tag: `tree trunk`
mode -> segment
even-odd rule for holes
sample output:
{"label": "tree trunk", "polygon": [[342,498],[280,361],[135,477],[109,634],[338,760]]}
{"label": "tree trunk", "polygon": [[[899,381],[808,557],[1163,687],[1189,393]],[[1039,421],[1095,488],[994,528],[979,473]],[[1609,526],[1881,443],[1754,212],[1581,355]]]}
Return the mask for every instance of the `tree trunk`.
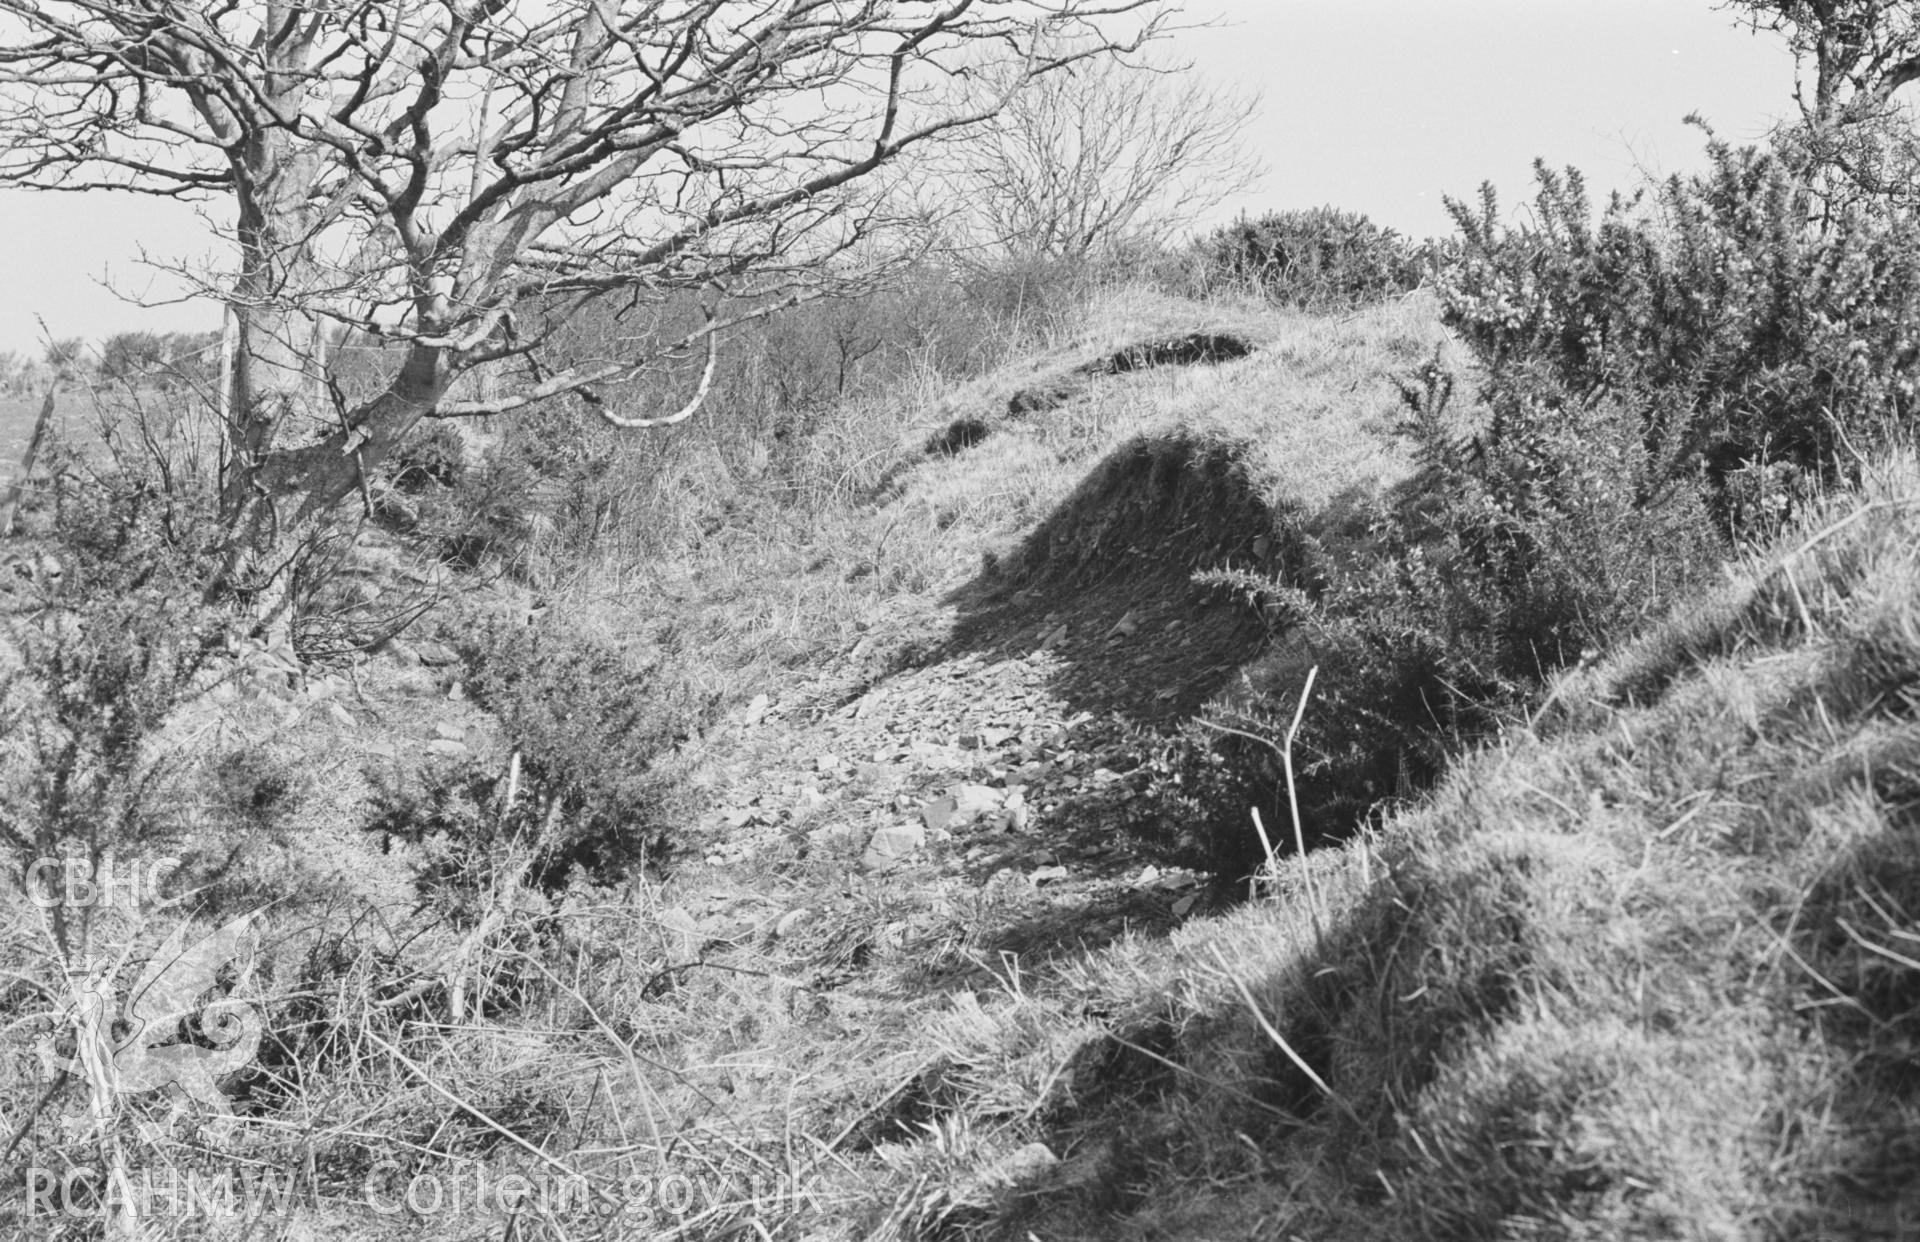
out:
{"label": "tree trunk", "polygon": [[[366,497],[369,475],[446,395],[451,380],[446,350],[414,344],[401,369],[383,393],[336,421],[322,438],[250,452],[242,463],[237,445],[227,522],[232,542],[225,587],[253,600],[258,618],[271,634],[282,634],[290,620],[302,564],[325,541],[338,534],[336,523],[341,504],[357,491]],[[276,417],[270,409],[261,421]]]}
{"label": "tree trunk", "polygon": [[310,189],[281,143],[264,139],[250,143],[239,194],[241,263],[230,308],[236,328],[236,347],[231,369],[227,430],[230,467],[222,489],[223,511],[231,520],[245,504],[261,461],[284,446],[312,442],[329,430],[319,400],[319,379],[315,357],[316,319],[305,305],[319,283],[305,233],[306,217],[302,201]]}
{"label": "tree trunk", "polygon": [[[317,222],[311,205],[322,167],[312,154],[296,151],[286,133],[268,128],[249,137],[233,157],[240,264],[229,308],[235,339],[225,394],[226,463],[219,498],[227,546],[216,593],[237,596],[255,606],[257,620],[276,636],[286,636],[300,564],[327,532],[325,517],[360,478],[358,460],[372,465],[364,448],[358,456],[343,450],[347,428],[323,396],[319,320],[312,308],[324,282],[311,247]],[[295,496],[301,486],[321,488],[326,500]]]}

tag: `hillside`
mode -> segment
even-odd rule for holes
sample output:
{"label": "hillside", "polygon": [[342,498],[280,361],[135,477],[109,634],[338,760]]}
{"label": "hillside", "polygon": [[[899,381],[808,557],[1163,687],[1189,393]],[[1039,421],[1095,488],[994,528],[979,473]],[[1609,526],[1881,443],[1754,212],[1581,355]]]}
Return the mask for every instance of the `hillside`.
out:
{"label": "hillside", "polygon": [[[1194,583],[1195,572],[1230,566],[1284,579],[1306,556],[1341,558],[1416,464],[1395,431],[1406,409],[1392,382],[1431,360],[1467,368],[1423,294],[1337,317],[1118,291],[1091,308],[1073,332],[976,379],[873,407],[859,477],[802,517],[694,459],[680,481],[693,537],[671,557],[541,586],[486,581],[376,654],[302,672],[232,657],[156,736],[171,780],[207,779],[180,821],[206,924],[274,900],[256,973],[272,1033],[239,1094],[239,1128],[199,1127],[181,1148],[139,1127],[159,1111],[125,1103],[120,1152],[132,1168],[301,1168],[317,1205],[275,1237],[533,1237],[1060,1238],[1901,1237],[1916,1226],[1913,1020],[1920,997],[1920,730],[1920,466],[1899,455],[1626,647],[1553,682],[1545,704],[1457,763],[1430,793],[1390,800],[1367,826],[1306,824],[1333,845],[1277,859],[1252,885],[1169,862],[1168,738],[1252,695],[1276,627],[1244,597]],[[578,1201],[391,1212],[414,1177],[490,1181],[580,1178]],[[23,1080],[3,1100],[26,1168],[103,1162],[63,1143],[80,1105]],[[565,800],[515,810],[521,771],[575,763],[586,806],[604,785],[648,811],[555,837]],[[350,567],[381,590],[432,577],[387,537]],[[4,964],[24,980],[46,973],[45,949],[19,937]],[[167,933],[146,915],[112,927],[131,948]],[[607,700],[630,709],[611,733],[590,722]],[[33,927],[24,894],[7,890],[8,917]],[[35,1023],[20,987],[7,1020]]]}
{"label": "hillside", "polygon": [[1549,709],[1458,767],[1431,798],[1342,849],[1311,856],[1312,890],[1294,861],[1276,877],[1281,896],[1088,957],[1057,994],[1005,987],[981,1017],[952,1021],[946,1077],[970,1084],[949,1106],[949,1136],[901,1152],[951,1183],[1029,1139],[1066,1158],[1009,1193],[956,1204],[928,1187],[912,1207],[1002,1236],[1079,1237],[1904,1237],[1913,1229],[1913,1023],[1920,978],[1915,799],[1919,473],[1905,457],[1775,549],[1742,562],[1725,585],[1601,666],[1558,682]]}
{"label": "hillside", "polygon": [[[1235,904],[1191,874],[1142,863],[1117,828],[1146,782],[1137,732],[1199,710],[1261,652],[1264,631],[1233,604],[1202,604],[1187,581],[1193,568],[1271,553],[1277,511],[1313,517],[1406,476],[1379,406],[1355,419],[1350,396],[1427,357],[1438,342],[1409,306],[1346,322],[1283,325],[1247,360],[1154,375],[1153,410],[1120,387],[1080,397],[1104,439],[1073,489],[1025,522],[981,523],[998,566],[945,593],[947,630],[903,666],[709,740],[722,765],[710,862],[755,873],[754,900],[707,950],[791,974],[832,962],[834,1033],[789,1028],[760,1053],[857,1113],[829,1110],[846,1156],[831,1184],[857,1204],[852,1236],[1132,1237],[1902,1236],[1911,1223],[1911,1018],[1920,980],[1912,840],[1918,474],[1906,458],[1729,571],[1728,582],[1604,663],[1557,681],[1546,709],[1458,767],[1435,793],[1341,848],[1282,863],[1257,903]],[[964,495],[1034,459],[1006,435],[913,473],[895,501]],[[925,809],[927,843],[892,863],[893,824]],[[1249,392],[1273,394],[1288,407],[1248,418]],[[1016,383],[995,377],[983,405]],[[1015,433],[1045,444],[1039,421]]]}

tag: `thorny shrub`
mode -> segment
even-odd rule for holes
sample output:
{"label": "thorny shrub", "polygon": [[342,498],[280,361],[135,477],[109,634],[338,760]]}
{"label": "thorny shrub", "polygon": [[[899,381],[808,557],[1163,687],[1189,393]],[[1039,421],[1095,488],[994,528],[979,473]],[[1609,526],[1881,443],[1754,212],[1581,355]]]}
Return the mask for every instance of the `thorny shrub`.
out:
{"label": "thorny shrub", "polygon": [[[494,624],[480,631],[470,649],[471,687],[477,700],[497,717],[510,750],[519,756],[523,802],[504,830],[507,836],[539,846],[532,877],[545,889],[563,885],[577,867],[593,880],[612,881],[649,860],[660,860],[672,849],[671,826],[679,820],[671,783],[652,771],[653,762],[707,720],[712,704],[671,675],[671,651],[644,660],[592,634],[545,623],[530,627]],[[498,777],[460,778],[467,787],[426,793],[427,820],[462,832],[481,822],[480,808],[494,798]]]}
{"label": "thorny shrub", "polygon": [[[1596,217],[1579,174],[1539,167],[1532,222],[1505,225],[1490,187],[1475,208],[1449,203],[1460,234],[1435,261],[1446,321],[1475,354],[1485,376],[1474,434],[1457,439],[1444,412],[1453,382],[1433,368],[1404,388],[1420,473],[1378,508],[1359,559],[1329,557],[1281,582],[1236,572],[1210,575],[1214,586],[1246,594],[1275,625],[1292,660],[1323,669],[1296,753],[1303,813],[1316,834],[1343,836],[1381,799],[1424,786],[1456,752],[1531,704],[1552,672],[1602,649],[1659,612],[1717,559],[1723,537],[1762,540],[1912,424],[1920,353],[1920,220],[1879,197],[1822,195],[1780,155],[1710,141],[1707,172],[1668,181],[1646,197],[1614,196]],[[1257,864],[1246,804],[1283,807],[1274,743],[1290,720],[1294,682],[1254,696],[1229,723],[1254,737],[1194,731],[1171,751],[1167,822],[1194,823],[1169,845],[1236,875]]]}
{"label": "thorny shrub", "polygon": [[57,469],[50,505],[36,516],[28,537],[39,551],[20,562],[32,571],[11,581],[0,626],[0,734],[11,743],[0,752],[0,838],[23,869],[34,858],[82,853],[93,865],[106,853],[158,847],[175,828],[168,807],[154,795],[167,773],[148,745],[175,707],[195,693],[195,679],[226,643],[225,617],[199,602],[206,569],[186,502],[104,467],[90,471]]}
{"label": "thorny shrub", "polygon": [[1425,272],[1421,250],[1392,230],[1375,224],[1366,216],[1329,207],[1277,212],[1254,218],[1244,217],[1200,239],[1197,245],[1212,286],[1255,292],[1277,304],[1317,310],[1364,306],[1418,288]]}
{"label": "thorny shrub", "polygon": [[1597,219],[1578,172],[1555,173],[1538,163],[1533,222],[1525,226],[1501,224],[1492,187],[1483,187],[1477,208],[1449,201],[1461,239],[1438,278],[1447,323],[1488,367],[1541,369],[1570,393],[1610,392],[1637,405],[1647,446],[1676,478],[1703,467],[1725,493],[1715,497],[1723,520],[1737,528],[1756,515],[1777,523],[1782,503],[1812,494],[1800,475],[1832,481],[1913,420],[1920,349],[1920,219],[1866,199],[1834,212],[1777,155],[1709,142],[1710,168],[1696,177],[1669,179],[1650,198],[1614,196]]}
{"label": "thorny shrub", "polygon": [[[1424,786],[1451,757],[1527,706],[1550,674],[1587,657],[1658,613],[1717,561],[1720,549],[1696,487],[1648,449],[1637,408],[1612,396],[1571,394],[1551,375],[1515,367],[1497,376],[1484,393],[1479,430],[1461,436],[1448,412],[1453,378],[1433,363],[1402,386],[1408,435],[1420,467],[1415,478],[1376,506],[1360,560],[1324,556],[1282,580],[1237,571],[1202,574],[1203,583],[1243,594],[1273,626],[1287,665],[1322,670],[1293,752],[1302,817],[1310,839],[1338,839],[1353,829],[1379,800]],[[1277,746],[1290,722],[1299,680],[1289,678],[1217,721],[1235,733],[1195,726],[1161,763],[1183,778],[1161,795],[1171,799],[1160,821],[1185,823],[1173,852],[1226,876],[1244,875],[1260,862],[1258,844],[1248,826],[1248,806],[1264,806],[1269,829],[1288,823]]]}

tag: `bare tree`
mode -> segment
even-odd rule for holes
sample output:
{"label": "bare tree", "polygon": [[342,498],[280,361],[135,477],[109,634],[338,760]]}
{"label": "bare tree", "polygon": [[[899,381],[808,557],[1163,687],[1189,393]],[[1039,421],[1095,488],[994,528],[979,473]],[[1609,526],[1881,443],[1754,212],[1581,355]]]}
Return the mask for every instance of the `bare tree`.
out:
{"label": "bare tree", "polygon": [[167,348],[166,340],[157,334],[144,331],[119,332],[101,342],[99,368],[101,376],[106,379],[127,382],[137,381],[155,372],[164,364]]}
{"label": "bare tree", "polygon": [[1801,119],[1776,135],[1776,146],[1802,166],[1808,181],[1829,205],[1861,194],[1912,201],[1920,195],[1920,142],[1916,140],[1913,114],[1901,94],[1920,78],[1920,7],[1908,0],[1726,0],[1747,25],[1783,36],[1800,67],[1795,93]]}
{"label": "bare tree", "polygon": [[87,343],[80,337],[51,338],[44,345],[44,360],[60,378],[71,379],[83,366]]}
{"label": "bare tree", "polygon": [[1804,69],[1812,72],[1811,93],[1804,78],[1795,88],[1801,108],[1806,117],[1832,123],[1878,113],[1905,86],[1920,78],[1920,13],[1909,0],[1727,0],[1749,25],[1783,35]]}
{"label": "bare tree", "polygon": [[[1015,94],[977,134],[949,148],[937,166],[954,192],[956,222],[964,239],[999,251],[1053,257],[1080,256],[1136,242],[1161,242],[1209,209],[1253,187],[1264,171],[1246,148],[1243,132],[1259,106],[1257,96],[1204,82],[1185,65],[1105,57],[1085,58]],[[1010,67],[998,64],[976,74],[970,89],[975,100],[993,99],[1008,91]]]}
{"label": "bare tree", "polygon": [[[691,416],[707,389],[717,334],[733,321],[806,296],[814,276],[889,219],[877,174],[918,144],[985,122],[1031,81],[1155,36],[1172,17],[1161,0],[229,0],[0,0],[0,184],[61,191],[118,190],[225,204],[237,257],[231,274],[199,277],[238,322],[221,507],[233,536],[228,585],[258,593],[280,579],[288,556],[424,417],[486,417],[570,393],[593,402],[597,384],[654,375],[665,360],[706,355],[705,377],[678,412],[631,418],[601,407],[620,426],[659,426]],[[657,301],[705,289],[705,322],[631,356],[577,363],[546,350],[558,325],[584,301],[612,295]],[[352,403],[321,399],[314,358],[324,321],[393,344],[391,372],[374,396]],[[944,82],[990,55],[1005,89],[955,108]],[[483,399],[449,398],[462,373],[509,360],[518,372]]]}

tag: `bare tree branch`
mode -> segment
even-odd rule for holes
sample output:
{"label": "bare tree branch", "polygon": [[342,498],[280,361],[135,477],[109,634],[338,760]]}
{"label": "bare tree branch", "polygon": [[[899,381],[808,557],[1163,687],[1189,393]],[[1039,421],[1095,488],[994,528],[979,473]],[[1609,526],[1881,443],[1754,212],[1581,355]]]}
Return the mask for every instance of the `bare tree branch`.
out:
{"label": "bare tree branch", "polygon": [[1159,242],[1223,200],[1251,188],[1263,172],[1241,138],[1258,104],[1257,97],[1202,82],[1184,65],[1104,58],[1076,64],[1032,83],[1024,82],[1013,67],[1000,63],[975,76],[975,91],[996,96],[1010,84],[1022,88],[996,100],[982,126],[934,163],[959,205],[952,220],[964,244],[994,252],[1022,252],[1053,256],[1082,255],[1135,241]]}
{"label": "bare tree branch", "polygon": [[[482,409],[448,399],[456,381],[476,366],[541,348],[558,316],[594,297],[643,295],[659,302],[715,282],[746,282],[747,306],[766,306],[765,285],[798,285],[902,219],[879,175],[910,152],[985,125],[1031,84],[1140,46],[1171,28],[1180,11],[1167,0],[456,0],[399,6],[386,0],[0,0],[0,185],[59,191],[121,190],[219,204],[237,257],[231,271],[199,274],[199,289],[226,302],[238,324],[224,508],[241,544],[273,564],[265,545],[318,521],[425,417],[497,414],[617,378],[651,375],[656,358],[554,366],[540,383]],[[344,324],[398,345],[385,387],[345,412],[323,401],[314,344],[324,323]],[[609,418],[631,426],[669,426],[698,410],[707,386],[670,418]],[[952,82],[992,70],[994,90],[966,96]],[[715,319],[703,336],[710,358],[717,345]]]}
{"label": "bare tree branch", "polygon": [[1798,125],[1783,126],[1776,145],[1799,163],[1807,180],[1830,210],[1859,195],[1912,202],[1920,195],[1920,148],[1913,117],[1901,96],[1920,76],[1920,10],[1909,0],[1724,0],[1749,26],[1781,35],[1797,59],[1798,71],[1795,94],[1801,116]]}
{"label": "bare tree branch", "polygon": [[628,418],[614,414],[596,397],[591,402],[597,414],[612,425],[626,429],[641,429],[668,426],[682,422],[691,417],[704,403],[709,393],[715,373],[718,356],[716,335],[708,332],[706,360],[700,380],[690,400],[674,414],[651,418]]}

